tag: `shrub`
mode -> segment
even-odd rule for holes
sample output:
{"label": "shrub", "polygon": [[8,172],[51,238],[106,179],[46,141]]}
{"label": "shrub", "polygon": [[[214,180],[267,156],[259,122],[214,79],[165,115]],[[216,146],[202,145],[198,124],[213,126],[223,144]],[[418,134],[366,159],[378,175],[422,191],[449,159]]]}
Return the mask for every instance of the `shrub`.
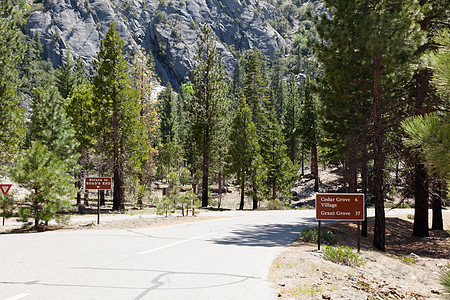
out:
{"label": "shrub", "polygon": [[393,258],[397,259],[406,264],[414,264],[416,263],[416,259],[413,258],[409,256],[402,256],[392,255],[392,259]]}
{"label": "shrub", "polygon": [[407,218],[413,220],[415,216],[414,214],[409,214],[408,213]]}
{"label": "shrub", "polygon": [[156,204],[157,211],[155,212],[159,215],[165,215],[165,217],[167,217],[169,213],[173,213],[174,211],[174,200],[168,197],[164,196],[161,198],[159,198],[157,203]]}
{"label": "shrub", "polygon": [[169,21],[168,15],[164,12],[159,10],[158,9],[155,13],[157,20],[157,22],[163,24],[167,24]]}
{"label": "shrub", "polygon": [[446,293],[450,293],[450,270],[448,267],[446,270],[442,271],[441,277],[440,278],[440,282],[444,287],[444,292]]}
{"label": "shrub", "polygon": [[[302,231],[302,232],[299,237],[305,242],[316,243],[318,242],[318,229],[316,228],[307,228]],[[329,230],[323,229],[321,229],[321,243],[323,244],[327,244],[332,245],[337,243],[338,242],[338,238],[337,234]]]}
{"label": "shrub", "polygon": [[274,199],[276,200],[269,200],[268,203],[267,209],[270,210],[283,210],[287,208],[287,206],[285,202],[279,199]]}
{"label": "shrub", "polygon": [[336,247],[327,246],[324,251],[323,258],[332,262],[349,266],[359,266],[363,265],[366,261],[362,258],[361,258],[359,253],[353,252],[353,249],[346,246],[344,247],[340,246]]}

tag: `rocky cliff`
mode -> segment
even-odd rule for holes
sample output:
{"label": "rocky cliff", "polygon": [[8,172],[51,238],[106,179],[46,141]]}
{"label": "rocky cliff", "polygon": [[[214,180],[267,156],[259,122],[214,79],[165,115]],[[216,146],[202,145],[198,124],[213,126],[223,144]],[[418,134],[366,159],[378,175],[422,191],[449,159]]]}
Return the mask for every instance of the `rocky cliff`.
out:
{"label": "rocky cliff", "polygon": [[44,9],[33,12],[28,20],[27,33],[32,37],[38,32],[44,48],[44,56],[52,62],[55,67],[61,63],[61,57],[69,48],[75,57],[81,56],[90,67],[99,47],[100,42],[108,30],[111,22],[115,22],[118,32],[126,44],[125,51],[127,56],[131,58],[133,53],[141,47],[154,55],[156,71],[164,83],[170,82],[176,87],[187,80],[192,67],[194,54],[197,47],[198,34],[201,25],[208,24],[217,37],[217,47],[222,52],[226,71],[231,75],[236,59],[233,50],[244,50],[253,47],[266,49],[266,54],[271,56],[279,46],[286,46],[286,41],[267,21],[281,16],[274,7],[263,1],[249,0],[122,0],[44,0]]}

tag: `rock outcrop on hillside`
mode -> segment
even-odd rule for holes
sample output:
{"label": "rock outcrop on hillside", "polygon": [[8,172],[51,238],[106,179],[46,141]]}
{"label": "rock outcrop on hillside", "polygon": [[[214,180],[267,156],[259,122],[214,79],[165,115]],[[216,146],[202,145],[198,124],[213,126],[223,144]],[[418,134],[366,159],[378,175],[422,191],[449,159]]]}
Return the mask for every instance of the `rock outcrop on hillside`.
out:
{"label": "rock outcrop on hillside", "polygon": [[81,56],[90,67],[99,47],[100,42],[108,30],[111,22],[115,22],[118,32],[126,44],[125,51],[130,59],[134,51],[139,51],[140,47],[153,54],[157,73],[164,83],[170,82],[176,87],[187,80],[194,62],[193,58],[197,47],[198,35],[201,25],[208,24],[218,38],[217,45],[223,56],[225,69],[231,75],[236,59],[233,55],[234,50],[243,50],[255,47],[266,50],[267,55],[272,56],[277,48],[286,46],[286,42],[267,21],[281,16],[274,7],[262,1],[250,0],[188,0],[184,1],[160,0],[44,0],[44,11],[36,11],[31,14],[26,31],[31,37],[38,33],[44,48],[44,56],[56,67],[61,63],[62,57],[69,48],[75,57]]}

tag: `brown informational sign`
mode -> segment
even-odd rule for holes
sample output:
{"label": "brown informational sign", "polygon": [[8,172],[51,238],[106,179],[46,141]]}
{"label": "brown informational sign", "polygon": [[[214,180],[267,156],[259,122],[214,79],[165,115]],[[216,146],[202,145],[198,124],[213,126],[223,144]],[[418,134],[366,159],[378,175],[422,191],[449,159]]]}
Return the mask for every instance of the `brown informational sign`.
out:
{"label": "brown informational sign", "polygon": [[110,177],[89,177],[85,178],[85,189],[92,190],[111,190],[112,188],[112,178]]}
{"label": "brown informational sign", "polygon": [[336,220],[345,221],[349,220],[358,221],[362,221],[365,219],[364,212],[364,194],[331,194],[326,193],[322,194],[316,194],[316,220]]}

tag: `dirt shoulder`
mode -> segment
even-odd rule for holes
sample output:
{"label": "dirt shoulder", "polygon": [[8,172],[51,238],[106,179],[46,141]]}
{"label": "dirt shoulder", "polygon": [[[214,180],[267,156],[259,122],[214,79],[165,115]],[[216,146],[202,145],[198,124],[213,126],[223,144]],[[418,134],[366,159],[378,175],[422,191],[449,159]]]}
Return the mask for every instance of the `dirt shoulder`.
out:
{"label": "dirt shoulder", "polygon": [[[296,241],[278,257],[274,260],[271,270],[270,279],[280,298],[297,299],[450,299],[450,295],[443,294],[439,279],[442,269],[450,267],[450,234],[445,231],[430,231],[430,236],[425,238],[412,237],[412,221],[405,216],[386,217],[386,253],[376,251],[372,248],[373,226],[373,218],[369,219],[369,233],[367,238],[361,237],[361,255],[367,262],[359,267],[351,267],[337,264],[323,259],[323,245],[321,251],[317,251],[317,245]],[[341,245],[356,248],[357,227],[356,223],[348,222],[340,222],[324,226],[339,233]],[[444,228],[450,231],[450,212],[445,212],[444,217]]]}

